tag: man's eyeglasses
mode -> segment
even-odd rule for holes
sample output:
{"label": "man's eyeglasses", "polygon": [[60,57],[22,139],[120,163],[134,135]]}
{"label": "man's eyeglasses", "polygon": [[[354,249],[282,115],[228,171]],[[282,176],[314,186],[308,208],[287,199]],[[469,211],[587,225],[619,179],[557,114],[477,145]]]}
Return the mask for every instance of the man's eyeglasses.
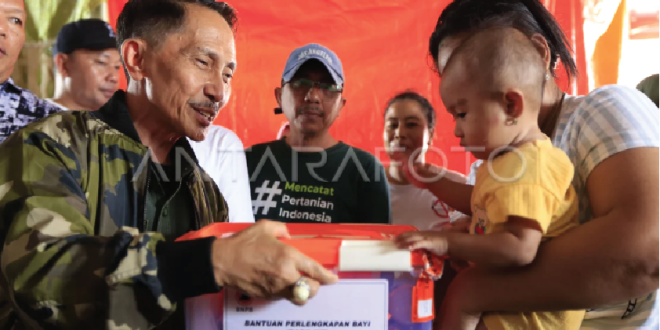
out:
{"label": "man's eyeglasses", "polygon": [[295,92],[306,93],[310,90],[316,86],[327,96],[335,96],[343,91],[342,85],[325,83],[314,81],[307,79],[302,78],[300,79],[293,80],[289,82],[291,87]]}

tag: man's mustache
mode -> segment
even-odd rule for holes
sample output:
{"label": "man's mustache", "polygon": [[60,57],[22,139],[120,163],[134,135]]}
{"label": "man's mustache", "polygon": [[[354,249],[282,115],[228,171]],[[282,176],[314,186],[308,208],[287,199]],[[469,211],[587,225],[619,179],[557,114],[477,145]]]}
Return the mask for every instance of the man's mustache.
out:
{"label": "man's mustache", "polygon": [[324,115],[323,114],[322,110],[317,106],[311,106],[308,105],[298,108],[297,114],[299,115],[302,114],[312,114],[320,116]]}
{"label": "man's mustache", "polygon": [[193,107],[202,108],[210,108],[216,110],[214,111],[218,111],[219,107],[219,102],[203,101],[205,102],[194,102],[192,101],[188,103]]}

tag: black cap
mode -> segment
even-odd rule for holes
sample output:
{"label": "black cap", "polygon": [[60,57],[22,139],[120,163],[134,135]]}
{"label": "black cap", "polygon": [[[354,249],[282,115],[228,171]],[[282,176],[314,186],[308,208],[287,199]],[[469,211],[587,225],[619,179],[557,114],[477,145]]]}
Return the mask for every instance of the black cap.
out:
{"label": "black cap", "polygon": [[84,19],[64,25],[58,34],[53,49],[53,55],[60,53],[69,54],[74,51],[79,49],[98,50],[102,50],[110,48],[116,48],[116,37],[115,33],[110,25],[104,21],[97,19]]}

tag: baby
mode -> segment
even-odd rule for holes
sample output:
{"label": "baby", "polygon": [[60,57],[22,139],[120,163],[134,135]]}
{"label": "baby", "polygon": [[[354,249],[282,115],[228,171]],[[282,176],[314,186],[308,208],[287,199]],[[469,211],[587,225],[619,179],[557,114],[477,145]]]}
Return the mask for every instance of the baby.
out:
{"label": "baby", "polygon": [[[533,263],[541,241],[560,235],[577,224],[578,203],[575,191],[571,184],[574,172],[573,165],[563,151],[553,146],[551,140],[542,133],[537,123],[545,81],[551,78],[540,54],[527,36],[512,28],[492,28],[472,34],[455,52],[443,72],[440,91],[443,102],[455,121],[455,135],[461,139],[461,145],[485,163],[477,170],[475,187],[443,179],[430,183],[423,182],[418,177],[433,176],[422,167],[407,170],[411,181],[430,190],[445,200],[452,207],[466,214],[471,214],[469,233],[453,230],[441,232],[410,232],[397,237],[399,246],[413,249],[426,249],[436,254],[464,261],[476,267],[495,267],[504,272]],[[528,313],[484,313],[477,327],[492,330],[507,329],[579,329],[585,311],[561,311]],[[469,325],[461,324],[462,329],[477,328],[476,321]]]}

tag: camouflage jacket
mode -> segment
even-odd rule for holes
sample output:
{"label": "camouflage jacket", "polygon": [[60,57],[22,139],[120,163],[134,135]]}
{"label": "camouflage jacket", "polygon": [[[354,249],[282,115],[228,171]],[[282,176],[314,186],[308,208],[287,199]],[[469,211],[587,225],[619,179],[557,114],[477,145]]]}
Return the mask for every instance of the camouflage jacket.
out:
{"label": "camouflage jacket", "polygon": [[[152,172],[145,165],[151,161],[148,148],[141,144],[125,104],[125,94],[119,90],[106,105],[96,112],[69,112],[56,114],[27,126],[13,135],[0,146],[0,232],[4,242],[0,251],[0,329],[149,329],[162,322],[176,307],[175,302],[187,297],[217,291],[211,264],[211,239],[186,242],[166,242],[160,233],[140,232],[143,225],[145,191]],[[226,221],[228,210],[224,199],[209,176],[193,161],[188,175],[183,178],[194,200],[195,230],[213,222]],[[176,145],[194,156],[186,139],[180,139]]]}

